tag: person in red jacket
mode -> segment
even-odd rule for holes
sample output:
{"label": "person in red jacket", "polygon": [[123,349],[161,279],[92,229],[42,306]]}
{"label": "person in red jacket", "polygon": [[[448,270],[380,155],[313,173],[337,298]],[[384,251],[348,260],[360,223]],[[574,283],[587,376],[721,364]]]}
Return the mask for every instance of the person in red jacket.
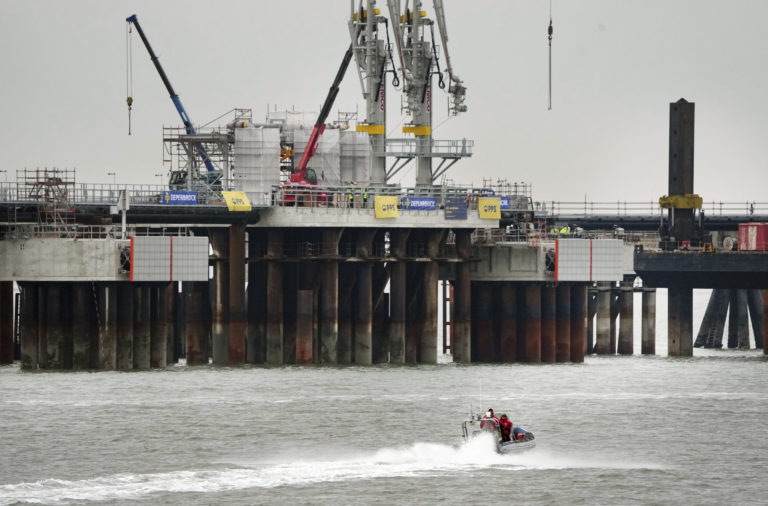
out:
{"label": "person in red jacket", "polygon": [[494,430],[498,428],[499,424],[499,420],[494,415],[493,409],[489,408],[485,415],[481,420],[480,424],[480,428],[486,430]]}
{"label": "person in red jacket", "polygon": [[511,440],[511,436],[512,428],[513,424],[508,418],[506,414],[502,414],[499,420],[499,425],[501,432],[502,438],[502,442],[506,442]]}

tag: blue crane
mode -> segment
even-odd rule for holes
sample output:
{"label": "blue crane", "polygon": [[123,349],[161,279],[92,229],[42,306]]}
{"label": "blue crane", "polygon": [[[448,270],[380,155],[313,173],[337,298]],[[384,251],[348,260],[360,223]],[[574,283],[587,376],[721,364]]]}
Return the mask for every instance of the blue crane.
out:
{"label": "blue crane", "polygon": [[[146,48],[155,67],[169,94],[171,99],[183,122],[187,134],[195,134],[197,133],[178,95],[174,90],[167,76],[140,25],[135,14],[126,18],[126,22],[134,25]],[[203,145],[197,144],[197,149],[200,157],[203,161],[209,173],[216,171]],[[128,100],[130,108],[132,101],[131,96]]]}

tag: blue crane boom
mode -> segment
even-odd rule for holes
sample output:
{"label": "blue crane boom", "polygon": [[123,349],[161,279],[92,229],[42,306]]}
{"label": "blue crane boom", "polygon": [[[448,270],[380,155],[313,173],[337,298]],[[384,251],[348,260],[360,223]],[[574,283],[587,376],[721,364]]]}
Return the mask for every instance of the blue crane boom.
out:
{"label": "blue crane boom", "polygon": [[[151,60],[159,74],[169,94],[171,99],[183,122],[187,134],[195,134],[197,133],[186,111],[183,106],[179,97],[174,90],[164,70],[161,65],[137,19],[136,13],[126,18],[126,22],[134,25],[150,56]],[[206,167],[209,172],[216,171],[205,149],[201,144],[197,145],[198,152]]]}

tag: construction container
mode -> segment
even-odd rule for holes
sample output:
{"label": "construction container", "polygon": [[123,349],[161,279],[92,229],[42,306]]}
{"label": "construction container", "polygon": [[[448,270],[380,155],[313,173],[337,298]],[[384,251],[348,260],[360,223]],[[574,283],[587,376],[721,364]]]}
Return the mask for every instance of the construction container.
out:
{"label": "construction container", "polygon": [[278,128],[250,127],[235,129],[234,162],[233,177],[235,189],[245,192],[252,204],[257,206],[270,205],[272,187],[279,185],[280,143],[280,133]]}
{"label": "construction container", "polygon": [[740,223],[738,228],[739,234],[739,244],[738,249],[748,251],[764,251],[768,250],[768,223],[761,222],[759,223]]}
{"label": "construction container", "polygon": [[371,165],[371,147],[369,137],[367,133],[348,130],[346,131],[341,131],[341,139],[340,152],[341,156],[340,163],[342,185],[348,185],[352,183],[363,185],[367,184],[370,179]]}

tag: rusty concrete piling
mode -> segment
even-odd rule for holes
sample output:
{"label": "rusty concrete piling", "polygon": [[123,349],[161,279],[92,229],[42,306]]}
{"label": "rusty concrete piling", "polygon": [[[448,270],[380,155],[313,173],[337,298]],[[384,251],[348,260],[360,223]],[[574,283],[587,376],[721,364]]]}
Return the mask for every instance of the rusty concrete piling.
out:
{"label": "rusty concrete piling", "polygon": [[531,363],[537,363],[541,362],[541,314],[542,288],[540,284],[529,284],[524,287],[524,321],[525,335],[524,339],[525,361]]}
{"label": "rusty concrete piling", "polygon": [[517,330],[517,287],[510,282],[503,282],[500,287],[497,302],[499,321],[499,335],[500,361],[507,363],[515,362],[518,360],[517,349],[517,343],[518,339]]}
{"label": "rusty concrete piling", "polygon": [[761,290],[751,289],[747,291],[748,305],[756,349],[763,348],[763,318],[762,295]]}
{"label": "rusty concrete piling", "polygon": [[554,363],[556,360],[557,348],[557,289],[553,286],[543,286],[541,289],[541,305],[540,334],[541,349],[540,354],[541,362],[548,363]]}
{"label": "rusty concrete piling", "polygon": [[459,230],[456,234],[456,249],[458,257],[461,261],[456,264],[456,278],[454,284],[453,340],[451,345],[454,362],[467,363],[471,362],[471,266],[468,261],[471,256],[471,231]]}
{"label": "rusty concrete piling", "polygon": [[266,258],[268,258],[266,272],[267,295],[266,308],[266,333],[265,360],[267,364],[276,365],[283,365],[283,267],[280,260],[283,254],[283,232],[279,230],[268,231]]}
{"label": "rusty concrete piling", "polygon": [[133,369],[133,346],[134,324],[134,291],[135,287],[131,284],[121,283],[117,285],[116,304],[116,369],[124,371]]}
{"label": "rusty concrete piling", "polygon": [[243,365],[246,361],[246,321],[245,276],[246,258],[245,243],[246,229],[244,223],[231,224],[228,233],[228,280],[227,335],[227,361],[229,365]]}
{"label": "rusty concrete piling", "polygon": [[5,365],[13,363],[14,357],[14,323],[13,321],[15,312],[14,309],[15,300],[13,288],[13,281],[0,281],[0,365]]}
{"label": "rusty concrete piling", "polygon": [[150,294],[150,367],[155,368],[164,367],[166,364],[167,342],[167,301],[165,297],[164,288],[161,284],[153,284],[149,288]]}
{"label": "rusty concrete piling", "polygon": [[641,354],[646,355],[655,355],[655,349],[656,309],[656,288],[643,287],[642,298],[641,333]]}
{"label": "rusty concrete piling", "polygon": [[570,318],[571,322],[570,333],[571,340],[570,349],[570,360],[575,363],[579,363],[584,362],[586,348],[587,316],[588,312],[587,303],[588,295],[587,286],[582,284],[576,284],[571,287],[571,299]]}
{"label": "rusty concrete piling", "polygon": [[151,303],[151,291],[149,285],[141,283],[134,288],[134,321],[133,325],[134,331],[133,369],[149,369],[151,366],[151,353],[150,349],[151,337],[150,315]]}
{"label": "rusty concrete piling", "polygon": [[557,286],[556,303],[557,320],[556,331],[556,354],[555,358],[556,362],[568,362],[572,360],[571,346],[572,342],[571,328],[572,324],[571,308],[572,306],[572,287],[566,284],[560,284]]}
{"label": "rusty concrete piling", "polygon": [[597,288],[596,330],[596,340],[594,348],[594,353],[599,355],[612,353],[611,348],[611,319],[612,303],[611,283],[607,282],[599,282]]}
{"label": "rusty concrete piling", "polygon": [[117,288],[116,283],[100,283],[96,285],[97,300],[96,300],[98,313],[97,317],[98,323],[98,370],[115,370],[117,366]]}
{"label": "rusty concrete piling", "polygon": [[634,292],[633,281],[622,281],[620,284],[618,304],[619,306],[619,331],[617,353],[621,355],[629,355],[633,354],[634,346],[634,330],[633,326],[634,306]]}
{"label": "rusty concrete piling", "polygon": [[229,242],[226,229],[211,228],[208,232],[208,236],[215,260],[213,260],[213,277],[211,281],[211,303],[212,325],[211,334],[213,363],[217,365],[225,365],[229,364],[228,355],[229,342],[228,335],[229,275]]}

